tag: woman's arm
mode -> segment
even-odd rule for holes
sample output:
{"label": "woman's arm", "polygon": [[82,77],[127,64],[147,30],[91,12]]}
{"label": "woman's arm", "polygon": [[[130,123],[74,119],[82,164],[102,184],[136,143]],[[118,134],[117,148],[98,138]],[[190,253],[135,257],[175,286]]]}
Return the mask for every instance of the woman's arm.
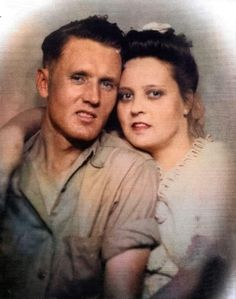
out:
{"label": "woman's arm", "polygon": [[218,242],[207,236],[194,235],[192,241],[186,252],[185,261],[179,269],[178,273],[173,278],[170,282],[153,295],[150,299],[196,299],[194,298],[204,299],[215,298],[218,293],[224,291],[223,287],[225,279],[228,277],[227,273],[229,270],[229,261],[221,252],[222,245],[220,239]]}
{"label": "woman's arm", "polygon": [[219,298],[218,295],[225,292],[224,285],[225,287],[225,282],[228,278],[228,266],[226,262],[223,258],[219,256],[215,256],[208,260],[202,268],[202,269],[197,268],[193,269],[184,268],[180,269],[177,275],[167,285],[160,289],[157,293],[153,295],[150,299],[200,299]]}
{"label": "woman's arm", "polygon": [[33,108],[20,113],[7,122],[4,126],[0,128],[0,184],[7,180],[13,171],[17,166],[21,160],[22,155],[24,146],[24,141],[35,133],[40,127],[42,118],[45,108]]}

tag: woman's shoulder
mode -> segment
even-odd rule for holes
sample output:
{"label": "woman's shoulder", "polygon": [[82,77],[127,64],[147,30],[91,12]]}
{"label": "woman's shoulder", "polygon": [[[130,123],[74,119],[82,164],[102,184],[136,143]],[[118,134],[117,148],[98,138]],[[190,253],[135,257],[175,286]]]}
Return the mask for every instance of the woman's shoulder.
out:
{"label": "woman's shoulder", "polygon": [[210,138],[206,138],[204,141],[204,145],[198,159],[196,159],[196,165],[195,163],[196,176],[201,184],[201,188],[204,190],[208,190],[215,194],[218,192],[222,195],[232,191],[234,185],[236,170],[235,158],[233,154],[233,151],[227,143]]}
{"label": "woman's shoulder", "polygon": [[203,185],[209,183],[209,181],[216,181],[219,179],[223,180],[227,178],[235,173],[235,160],[229,146],[224,142],[215,140],[210,135],[205,138],[197,138],[194,142],[192,148],[186,156],[183,163],[177,169],[179,173],[179,176],[176,176],[176,183],[180,183],[184,181],[187,185],[189,181],[192,185],[193,183],[197,185],[201,184]]}
{"label": "woman's shoulder", "polygon": [[203,144],[201,154],[199,157],[199,159],[204,165],[214,167],[212,168],[219,167],[226,168],[230,166],[231,167],[233,163],[234,159],[232,151],[227,143],[217,140],[213,139],[210,135],[205,138],[201,138],[202,146]]}

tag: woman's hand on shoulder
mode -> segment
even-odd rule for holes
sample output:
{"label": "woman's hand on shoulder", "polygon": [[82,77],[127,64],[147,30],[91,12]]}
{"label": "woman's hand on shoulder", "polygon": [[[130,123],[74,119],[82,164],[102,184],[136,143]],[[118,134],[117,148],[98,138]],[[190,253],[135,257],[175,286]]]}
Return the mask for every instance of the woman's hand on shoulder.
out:
{"label": "woman's hand on shoulder", "polygon": [[11,174],[20,162],[23,154],[24,145],[24,141],[35,133],[40,127],[43,114],[45,109],[43,108],[31,108],[33,109],[26,110],[20,113],[8,121],[4,126],[0,128],[0,177],[1,183],[9,178]]}

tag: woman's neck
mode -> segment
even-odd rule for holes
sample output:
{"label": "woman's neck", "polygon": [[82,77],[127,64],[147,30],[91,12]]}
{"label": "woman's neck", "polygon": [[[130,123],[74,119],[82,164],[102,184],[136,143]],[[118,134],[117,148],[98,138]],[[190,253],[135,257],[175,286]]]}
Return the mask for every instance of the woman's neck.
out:
{"label": "woman's neck", "polygon": [[184,157],[190,149],[192,146],[193,140],[194,139],[187,134],[186,134],[173,139],[167,144],[155,150],[152,154],[152,155],[156,161],[157,160],[161,168],[165,173],[177,165]]}

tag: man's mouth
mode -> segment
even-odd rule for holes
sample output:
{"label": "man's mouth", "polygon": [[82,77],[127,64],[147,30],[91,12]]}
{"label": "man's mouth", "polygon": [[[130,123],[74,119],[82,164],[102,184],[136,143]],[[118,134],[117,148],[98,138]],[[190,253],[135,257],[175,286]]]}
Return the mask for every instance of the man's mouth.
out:
{"label": "man's mouth", "polygon": [[88,122],[88,123],[94,120],[97,116],[95,113],[89,111],[83,110],[81,110],[77,112],[76,113],[80,120],[84,122]]}

